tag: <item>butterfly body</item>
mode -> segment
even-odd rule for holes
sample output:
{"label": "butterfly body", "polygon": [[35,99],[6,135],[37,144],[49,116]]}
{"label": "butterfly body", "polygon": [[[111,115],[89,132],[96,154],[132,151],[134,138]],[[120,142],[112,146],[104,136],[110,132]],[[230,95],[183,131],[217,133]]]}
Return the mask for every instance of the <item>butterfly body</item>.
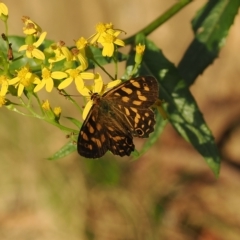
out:
{"label": "butterfly body", "polygon": [[81,128],[78,139],[78,151],[80,155],[89,158],[98,158],[104,155],[109,149],[114,155],[125,156],[129,156],[135,147],[133,143],[133,137],[147,138],[152,131],[153,133],[155,123],[154,112],[150,108],[158,98],[159,89],[157,81],[154,77],[149,76],[145,77],[140,77],[128,80],[113,88],[101,96],[94,92],[91,97],[93,104]]}

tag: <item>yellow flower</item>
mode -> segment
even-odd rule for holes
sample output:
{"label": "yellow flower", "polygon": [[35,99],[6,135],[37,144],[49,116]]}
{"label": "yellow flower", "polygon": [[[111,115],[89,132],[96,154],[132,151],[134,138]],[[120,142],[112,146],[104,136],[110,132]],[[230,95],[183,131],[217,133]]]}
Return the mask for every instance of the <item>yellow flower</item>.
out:
{"label": "yellow flower", "polygon": [[62,60],[66,58],[67,61],[70,61],[72,58],[72,54],[66,46],[65,48],[65,42],[61,41],[60,42],[52,44],[51,47],[53,50],[55,54],[55,56],[51,58],[48,59],[48,62],[51,63],[57,62]]}
{"label": "yellow flower", "polygon": [[98,40],[98,41],[103,47],[102,55],[105,56],[111,57],[113,55],[114,49],[114,44],[119,46],[123,46],[125,45],[123,41],[122,40],[117,38],[117,36],[122,32],[120,31],[116,31],[109,29],[105,34],[104,32]]}
{"label": "yellow flower", "polygon": [[78,48],[75,48],[71,49],[71,51],[73,56],[72,60],[79,61],[81,65],[80,65],[79,69],[82,71],[86,70],[88,67],[88,61],[85,55],[85,50],[83,51],[76,49]]}
{"label": "yellow flower", "polygon": [[16,89],[18,86],[18,96],[22,96],[21,95],[23,92],[24,88],[26,88],[30,86],[33,83],[34,79],[36,76],[29,71],[29,67],[27,66],[26,66],[21,69],[22,70],[17,71],[17,77],[13,78],[14,79],[9,80],[9,85],[15,85]]}
{"label": "yellow flower", "polygon": [[60,107],[55,107],[53,111],[55,115],[57,118],[58,120],[60,118],[62,110]]}
{"label": "yellow flower", "polygon": [[26,45],[22,45],[19,49],[18,51],[22,51],[26,50],[26,56],[29,58],[34,58],[34,57],[38,59],[43,60],[45,59],[45,56],[43,52],[38,49],[37,48],[41,45],[45,38],[47,33],[45,32],[43,32],[40,36],[38,40],[35,43]]}
{"label": "yellow flower", "polygon": [[68,73],[69,77],[64,80],[59,84],[58,89],[63,89],[67,87],[74,81],[77,89],[79,92],[84,86],[83,78],[84,79],[93,79],[94,75],[93,73],[83,72],[81,72],[81,68],[77,67],[79,68],[74,69],[70,69],[66,70],[66,73]]}
{"label": "yellow flower", "polygon": [[57,122],[58,122],[59,118],[60,120],[61,112],[61,108],[59,107],[55,107],[53,111],[48,100],[44,100],[46,101],[43,101],[42,108],[45,114],[45,117],[53,121],[53,120]]}
{"label": "yellow flower", "polygon": [[117,85],[121,83],[121,80],[116,80],[112,81],[107,84],[104,84],[102,79],[101,75],[97,73],[94,77],[94,85],[92,86],[86,86],[86,85],[79,91],[80,93],[81,94],[89,99],[90,99],[87,103],[83,111],[82,118],[83,116],[83,120],[85,120],[87,116],[87,115],[91,108],[93,104],[93,102],[91,99],[92,92],[93,93],[98,93],[100,96],[110,88],[112,88]]}
{"label": "yellow flower", "polygon": [[2,15],[8,16],[8,10],[7,6],[3,3],[0,3],[0,15],[1,15],[4,14]]}
{"label": "yellow flower", "polygon": [[124,32],[121,30],[113,29],[113,24],[111,23],[107,24],[105,23],[98,23],[96,26],[96,33],[89,38],[88,40],[90,40],[90,44],[99,43],[101,43],[103,47],[103,50],[102,55],[111,57],[113,55],[114,49],[114,45],[124,46],[124,42],[116,37],[122,32]]}
{"label": "yellow flower", "polygon": [[140,42],[136,47],[136,53],[139,54],[143,54],[145,50],[145,45],[141,45]]}
{"label": "yellow flower", "polygon": [[34,83],[38,85],[34,88],[34,92],[36,92],[40,90],[45,86],[47,92],[51,92],[54,86],[54,82],[53,79],[62,79],[68,76],[67,75],[67,74],[63,72],[59,71],[51,72],[48,68],[44,67],[42,70],[42,79],[40,80],[39,78],[35,78]]}
{"label": "yellow flower", "polygon": [[141,45],[140,42],[136,47],[135,62],[138,64],[140,64],[142,61],[143,54],[145,50],[145,45]]}
{"label": "yellow flower", "polygon": [[86,57],[86,50],[85,52],[88,43],[86,39],[83,37],[82,37],[78,39],[75,44],[76,44],[77,49],[75,48],[74,48],[71,50],[73,55],[74,60],[78,60],[80,62],[81,66],[81,70],[83,71],[87,69],[88,67],[88,61]]}
{"label": "yellow flower", "polygon": [[43,101],[42,108],[47,111],[51,110],[49,101],[48,100],[44,100],[46,101]]}
{"label": "yellow flower", "polygon": [[38,24],[37,24],[28,17],[27,16],[23,16],[22,19],[22,20],[25,25],[23,28],[23,30],[24,34],[29,35],[35,34],[33,35],[35,35],[41,32],[42,32],[42,30]]}
{"label": "yellow flower", "polygon": [[83,88],[79,90],[80,94],[84,96],[85,97],[91,98],[89,97],[91,97],[91,93],[98,93],[100,94],[102,92],[104,84],[102,79],[101,75],[97,73],[98,74],[92,75],[94,76],[90,79],[94,79],[94,85],[84,85],[84,87]]}
{"label": "yellow flower", "polygon": [[102,34],[105,33],[106,29],[107,31],[107,27],[106,24],[100,22],[100,24],[99,22],[96,26],[96,33],[89,38],[89,40],[91,39],[90,43],[93,44],[96,42],[97,42],[97,41]]}
{"label": "yellow flower", "polygon": [[86,48],[84,47],[86,47],[88,43],[86,39],[84,37],[80,37],[76,42],[76,44],[75,42],[76,46],[79,50],[84,49]]}
{"label": "yellow flower", "polygon": [[105,23],[105,27],[108,29],[113,29],[113,25],[110,21],[110,23]]}
{"label": "yellow flower", "polygon": [[2,107],[6,102],[5,96],[4,96],[0,94],[0,107]]}
{"label": "yellow flower", "polygon": [[9,83],[9,79],[4,75],[1,75],[0,78],[0,88],[1,86],[0,91],[1,96],[5,96],[8,90]]}

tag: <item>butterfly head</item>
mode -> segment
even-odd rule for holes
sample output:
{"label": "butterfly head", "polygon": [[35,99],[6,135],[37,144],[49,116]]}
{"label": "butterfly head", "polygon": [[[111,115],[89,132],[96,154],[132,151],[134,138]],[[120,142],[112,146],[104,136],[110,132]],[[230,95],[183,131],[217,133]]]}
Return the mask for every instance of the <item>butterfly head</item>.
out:
{"label": "butterfly head", "polygon": [[100,98],[100,97],[99,93],[95,93],[91,92],[90,93],[91,98],[90,98],[93,102],[93,104],[99,104]]}

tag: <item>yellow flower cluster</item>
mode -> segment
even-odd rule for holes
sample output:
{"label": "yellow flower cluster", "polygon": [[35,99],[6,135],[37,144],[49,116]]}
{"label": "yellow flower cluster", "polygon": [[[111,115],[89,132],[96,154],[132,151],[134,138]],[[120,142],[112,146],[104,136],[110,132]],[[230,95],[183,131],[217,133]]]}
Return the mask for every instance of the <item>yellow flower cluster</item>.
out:
{"label": "yellow flower cluster", "polygon": [[[83,96],[90,99],[90,94],[96,92],[102,95],[108,88],[112,88],[121,82],[120,79],[112,81],[108,84],[104,84],[100,74],[87,71],[89,66],[89,59],[99,66],[91,49],[95,47],[101,49],[102,57],[113,57],[118,48],[124,46],[124,42],[117,37],[124,32],[123,30],[115,29],[112,23],[98,23],[96,26],[96,32],[88,38],[81,37],[75,41],[75,46],[71,49],[65,46],[63,41],[56,42],[45,48],[47,32],[43,31],[40,26],[28,17],[22,16],[23,28],[23,32],[25,35],[25,43],[17,49],[19,53],[23,54],[20,58],[24,59],[25,65],[19,64],[19,68],[15,68],[14,73],[9,67],[13,61],[17,61],[14,57],[14,53],[8,39],[7,32],[3,36],[3,40],[7,42],[8,50],[12,55],[6,59],[5,68],[0,73],[0,107],[7,103],[6,95],[9,93],[10,85],[17,89],[17,95],[19,98],[23,94],[30,93],[34,94],[43,89],[50,93],[55,87],[61,91],[74,83],[78,92]],[[7,22],[8,14],[8,9],[6,5],[0,2],[0,19]],[[87,104],[82,115],[84,119],[92,105],[91,99]],[[93,85],[87,84],[86,80],[93,80]],[[55,116],[60,115],[61,110],[57,109]],[[138,54],[142,55],[141,50],[137,50]],[[46,110],[46,102],[42,108]],[[140,45],[138,48],[142,49]]]}
{"label": "yellow flower cluster", "polygon": [[120,30],[114,30],[113,27],[112,23],[106,24],[102,23],[98,23],[96,27],[96,33],[89,38],[91,44],[100,43],[103,47],[102,55],[105,56],[111,57],[113,54],[115,47],[113,46],[117,45],[120,46],[124,46],[124,42],[120,39],[117,38],[120,33],[124,31]]}
{"label": "yellow flower cluster", "polygon": [[[11,78],[8,78],[2,74],[2,79],[6,80],[0,80],[0,85],[1,89],[0,96],[3,98],[0,101],[0,106],[6,102],[4,98],[7,92],[9,85],[13,85],[18,88],[17,95],[21,96],[24,90],[24,89],[29,90],[29,87],[35,85],[33,91],[37,92],[45,87],[47,92],[51,92],[56,84],[59,90],[63,89],[69,86],[73,82],[75,83],[77,90],[81,93],[85,92],[87,87],[91,90],[92,86],[86,87],[83,79],[91,79],[99,83],[99,78],[100,80],[99,74],[95,74],[85,71],[88,67],[88,60],[86,53],[87,48],[92,45],[97,46],[99,44],[103,47],[102,51],[102,55],[112,57],[116,46],[124,46],[124,42],[116,37],[123,31],[119,30],[114,30],[112,24],[99,23],[96,27],[96,33],[89,38],[88,40],[81,36],[75,43],[76,47],[70,50],[66,47],[64,42],[53,43],[51,46],[43,51],[38,48],[44,43],[47,33],[42,31],[42,29],[33,21],[28,17],[23,16],[22,20],[24,24],[23,32],[26,36],[25,40],[26,44],[22,45],[18,50],[20,52],[25,51],[26,58],[37,60],[42,62],[41,66],[41,74],[40,76],[32,72],[28,64],[16,71],[16,75]],[[54,64],[64,59],[70,67],[65,67],[65,71],[53,71]],[[6,5],[0,2],[0,14],[7,14],[8,12]],[[53,56],[48,58],[46,63],[46,56],[45,52],[50,54]],[[54,84],[56,80],[62,80],[58,83]],[[77,63],[77,67],[73,62]],[[103,82],[101,84],[103,87]]]}

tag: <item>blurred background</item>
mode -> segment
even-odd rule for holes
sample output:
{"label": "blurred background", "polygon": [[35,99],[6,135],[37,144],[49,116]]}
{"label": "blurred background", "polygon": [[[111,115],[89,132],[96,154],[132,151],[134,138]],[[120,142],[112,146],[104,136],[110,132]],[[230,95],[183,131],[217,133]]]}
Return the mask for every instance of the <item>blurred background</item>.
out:
{"label": "blurred background", "polygon": [[[25,117],[1,108],[0,121],[1,125],[0,150],[0,239],[7,240],[43,240],[89,240],[144,240],[148,239],[181,240],[234,240],[240,237],[240,149],[239,145],[240,133],[240,85],[239,81],[240,69],[240,18],[237,16],[218,59],[199,77],[191,88],[200,108],[216,139],[222,158],[222,166],[219,179],[215,178],[201,156],[187,143],[182,140],[169,123],[157,143],[142,157],[136,161],[131,161],[131,158],[118,158],[109,154],[103,159],[94,161],[83,159],[76,153],[57,161],[45,160],[67,142],[64,134],[54,127],[38,120]],[[94,33],[96,22],[113,22],[115,27],[125,30],[128,37],[145,26],[178,1],[174,0],[134,0],[130,1],[100,0],[79,1],[53,0],[16,1],[4,0],[9,9],[9,34],[22,35],[21,16],[28,16],[48,32],[48,38],[55,41],[63,40],[68,45],[73,45],[73,41],[82,36],[87,37]],[[160,47],[167,58],[177,65],[193,37],[190,22],[197,10],[208,1],[195,0],[152,34],[149,37]],[[76,114],[67,101],[56,93],[52,93],[56,105],[62,107],[64,115]],[[141,148],[142,141],[135,139],[136,148]],[[49,98],[48,94],[44,94],[43,99]],[[4,29],[1,23],[0,29]]]}

